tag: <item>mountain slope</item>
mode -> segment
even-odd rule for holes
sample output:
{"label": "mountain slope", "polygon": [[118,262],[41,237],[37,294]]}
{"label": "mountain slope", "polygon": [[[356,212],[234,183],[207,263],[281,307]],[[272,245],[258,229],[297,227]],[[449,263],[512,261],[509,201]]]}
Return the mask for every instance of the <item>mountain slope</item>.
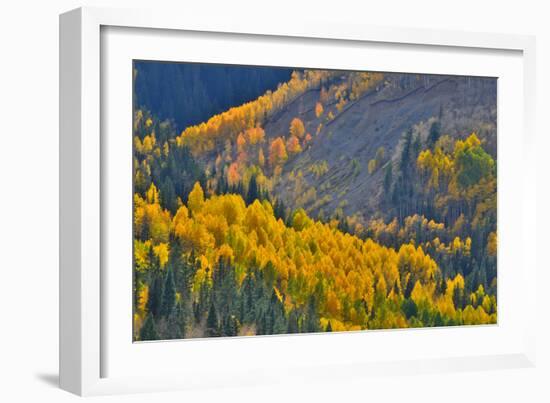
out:
{"label": "mountain slope", "polygon": [[[284,166],[282,178],[275,187],[274,194],[282,197],[289,205],[308,208],[315,215],[320,211],[318,200],[332,198],[322,206],[325,211],[333,211],[339,206],[346,205],[343,209],[346,216],[359,212],[364,215],[375,214],[379,208],[382,192],[383,168],[370,175],[367,166],[369,161],[374,158],[378,149],[383,146],[388,163],[395,164],[403,135],[410,128],[425,140],[432,122],[440,117],[442,133],[455,138],[463,137],[472,132],[478,132],[491,150],[496,142],[496,125],[489,122],[496,122],[496,84],[474,78],[439,76],[431,78],[429,82],[417,79],[400,87],[399,76],[386,74],[384,84],[349,103],[338,113],[334,104],[325,106],[324,114],[319,118],[315,115],[314,106],[320,91],[307,93],[298,101],[289,106],[280,116],[264,125],[267,137],[287,132],[292,119],[298,117],[303,121],[307,132],[316,133],[319,124],[324,123],[323,127],[304,151],[289,160]],[[303,205],[296,205],[295,181],[288,179],[295,177],[299,170],[304,182],[300,187],[304,192],[313,187],[316,191],[315,200],[309,200]],[[329,168],[326,174],[319,176],[310,171],[311,165],[325,161]],[[330,111],[336,116],[326,123],[326,116]]]}
{"label": "mountain slope", "polygon": [[135,76],[135,98],[136,106],[146,108],[162,119],[172,119],[177,127],[181,129],[208,119],[211,115],[219,113],[231,107],[254,99],[261,95],[268,90],[276,88],[277,84],[289,80],[292,69],[287,68],[265,68],[249,66],[235,66],[208,64],[186,63],[169,63],[154,61],[134,61]]}

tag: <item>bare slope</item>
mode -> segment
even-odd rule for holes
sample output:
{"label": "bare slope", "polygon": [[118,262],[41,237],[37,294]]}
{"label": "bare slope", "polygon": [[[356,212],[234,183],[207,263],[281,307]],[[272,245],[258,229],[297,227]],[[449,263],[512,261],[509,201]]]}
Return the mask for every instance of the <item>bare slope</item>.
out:
{"label": "bare slope", "polygon": [[[367,168],[368,161],[373,159],[379,147],[384,147],[386,157],[383,164],[396,162],[403,133],[410,128],[425,140],[432,120],[441,117],[442,133],[456,138],[463,137],[475,131],[485,140],[489,150],[496,154],[496,80],[491,81],[465,77],[447,76],[409,76],[386,74],[384,83],[365,94],[357,100],[348,102],[339,113],[333,100],[326,102],[323,115],[317,118],[314,109],[316,103],[319,99],[319,91],[309,91],[293,102],[265,125],[266,134],[270,138],[281,135],[288,136],[288,129],[292,119],[298,117],[304,122],[307,132],[311,133],[313,140],[303,152],[293,157],[285,164],[282,176],[275,186],[273,193],[284,200],[287,205],[294,208],[303,207],[315,216],[322,210],[323,217],[330,216],[340,207],[346,215],[360,214],[365,220],[380,214],[379,202],[382,191],[383,166],[370,175]],[[325,174],[313,167],[329,166]],[[334,119],[326,119],[330,111],[334,115]]]}

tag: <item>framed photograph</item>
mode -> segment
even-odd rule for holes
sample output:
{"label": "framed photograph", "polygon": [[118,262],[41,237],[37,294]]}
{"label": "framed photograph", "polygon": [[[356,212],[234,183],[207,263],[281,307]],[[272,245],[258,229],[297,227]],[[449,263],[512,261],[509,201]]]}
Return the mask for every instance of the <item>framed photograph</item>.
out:
{"label": "framed photograph", "polygon": [[536,269],[529,238],[535,231],[533,144],[534,39],[526,36],[378,28],[307,21],[299,26],[234,19],[199,21],[178,13],[84,8],[60,16],[60,385],[66,390],[85,395],[297,381],[387,373],[409,373],[520,367],[534,364],[534,287],[527,281]]}

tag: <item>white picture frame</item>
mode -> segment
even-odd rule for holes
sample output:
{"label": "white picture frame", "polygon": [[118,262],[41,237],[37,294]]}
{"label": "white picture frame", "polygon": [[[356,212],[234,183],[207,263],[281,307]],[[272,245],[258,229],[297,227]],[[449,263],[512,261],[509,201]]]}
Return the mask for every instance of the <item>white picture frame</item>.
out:
{"label": "white picture frame", "polygon": [[[377,373],[412,373],[533,366],[535,361],[535,322],[531,317],[509,325],[515,341],[513,347],[504,344],[493,351],[467,349],[431,355],[420,354],[400,359],[395,357],[341,361],[327,357],[326,363],[315,361],[307,351],[308,346],[322,346],[331,351],[341,345],[361,342],[369,331],[333,335],[319,339],[318,335],[248,338],[236,340],[207,340],[187,344],[186,348],[245,351],[250,348],[258,356],[280,347],[290,337],[294,349],[304,352],[304,356],[272,370],[265,364],[264,372],[259,372],[252,361],[243,360],[236,372],[220,365],[218,371],[205,380],[206,370],[184,376],[186,364],[168,363],[169,355],[183,348],[176,343],[158,343],[149,350],[170,369],[156,375],[148,373],[131,373],[129,368],[120,367],[117,371],[107,370],[106,363],[113,352],[113,345],[119,352],[121,345],[113,344],[105,327],[119,333],[111,321],[106,321],[111,305],[106,303],[109,293],[103,283],[108,276],[102,270],[106,265],[102,208],[107,199],[104,192],[107,175],[104,147],[112,144],[101,135],[109,130],[109,124],[104,122],[102,86],[102,57],[110,53],[103,53],[102,31],[111,27],[171,32],[218,33],[218,37],[225,35],[250,36],[256,41],[269,40],[281,41],[289,40],[306,45],[312,40],[332,41],[330,46],[374,43],[380,47],[398,45],[446,50],[467,49],[481,55],[494,51],[514,52],[521,66],[521,87],[516,88],[522,112],[520,121],[515,121],[523,135],[516,138],[523,161],[532,161],[534,153],[535,40],[528,36],[376,27],[338,24],[324,21],[306,21],[298,26],[277,22],[244,20],[239,18],[198,20],[189,15],[167,11],[82,8],[61,15],[60,20],[60,384],[62,388],[80,395],[88,395],[153,391],[273,382],[293,382],[306,379],[321,380],[330,372],[332,377],[361,376]],[[536,278],[534,254],[523,253],[529,246],[528,234],[535,233],[535,175],[533,163],[526,163],[516,174],[515,183],[522,186],[522,191],[511,195],[519,208],[517,222],[519,246],[507,256],[520,264],[520,278]],[[429,337],[451,337],[464,340],[475,337],[471,330],[454,329],[446,333],[442,328],[413,332],[407,342],[417,341]],[[521,306],[524,312],[535,312],[535,290],[523,288]],[[505,335],[500,319],[498,326],[480,331],[489,344],[491,338]],[[394,331],[386,334],[371,332],[370,341],[405,337]],[[491,65],[484,65],[478,70],[490,76]],[[132,362],[130,349],[119,360]],[[139,358],[153,359],[150,352]],[[300,370],[308,367],[307,375]]]}

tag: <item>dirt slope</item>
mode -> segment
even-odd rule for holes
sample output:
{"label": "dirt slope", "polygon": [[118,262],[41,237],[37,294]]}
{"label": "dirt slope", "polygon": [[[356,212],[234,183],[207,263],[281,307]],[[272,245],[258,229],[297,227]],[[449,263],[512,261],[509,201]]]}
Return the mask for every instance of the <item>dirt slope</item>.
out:
{"label": "dirt slope", "polygon": [[[281,135],[287,136],[291,120],[296,117],[300,118],[313,139],[303,152],[291,158],[285,165],[281,178],[275,186],[274,193],[293,208],[303,207],[315,217],[322,208],[324,216],[331,216],[339,206],[347,216],[357,213],[367,219],[380,214],[379,202],[382,191],[383,167],[372,174],[368,174],[367,163],[374,158],[378,147],[384,147],[386,157],[384,164],[396,162],[403,133],[410,128],[424,140],[427,136],[431,122],[440,117],[443,133],[455,137],[465,137],[474,131],[482,137],[492,153],[496,152],[496,80],[491,80],[452,76],[409,76],[386,74],[384,83],[363,95],[357,100],[348,102],[339,113],[334,102],[326,102],[322,117],[317,118],[314,111],[315,104],[319,99],[319,91],[311,90],[294,101],[264,126],[269,139]],[[328,165],[328,171],[320,175],[313,172],[313,166]],[[326,120],[330,111],[335,117],[331,120]],[[323,127],[318,131],[320,123]]]}

